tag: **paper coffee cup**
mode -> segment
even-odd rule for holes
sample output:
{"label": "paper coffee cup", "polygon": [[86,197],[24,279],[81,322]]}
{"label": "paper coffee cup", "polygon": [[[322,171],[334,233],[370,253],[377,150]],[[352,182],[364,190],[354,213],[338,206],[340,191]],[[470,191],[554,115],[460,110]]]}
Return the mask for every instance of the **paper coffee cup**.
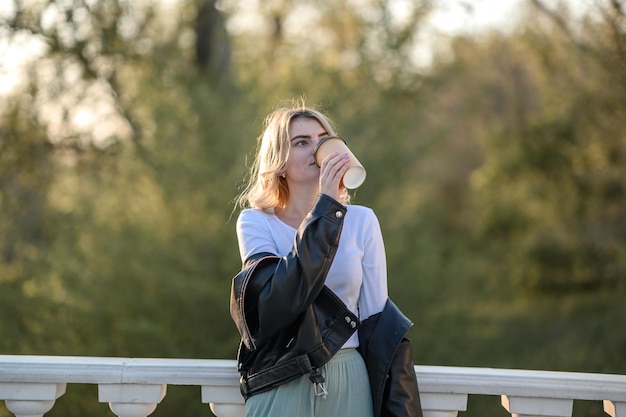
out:
{"label": "paper coffee cup", "polygon": [[315,155],[316,162],[318,166],[321,166],[322,161],[329,155],[335,152],[342,154],[347,152],[349,156],[349,167],[345,174],[344,173],[343,182],[344,186],[349,189],[356,189],[363,183],[366,177],[366,171],[362,165],[348,147],[342,138],[334,136],[328,136],[321,139],[316,146]]}

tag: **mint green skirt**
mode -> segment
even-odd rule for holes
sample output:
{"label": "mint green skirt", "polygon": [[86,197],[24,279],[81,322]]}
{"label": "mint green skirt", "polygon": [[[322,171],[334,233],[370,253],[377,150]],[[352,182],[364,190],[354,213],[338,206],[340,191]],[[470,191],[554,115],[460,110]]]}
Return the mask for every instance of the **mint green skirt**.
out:
{"label": "mint green skirt", "polygon": [[369,417],[373,417],[373,411],[369,379],[364,361],[361,355],[354,348],[347,348],[339,351],[327,364],[320,368],[320,372],[326,380],[327,396],[315,396],[314,387],[307,374],[286,384],[281,385],[269,391],[252,396],[246,402],[246,417]]}

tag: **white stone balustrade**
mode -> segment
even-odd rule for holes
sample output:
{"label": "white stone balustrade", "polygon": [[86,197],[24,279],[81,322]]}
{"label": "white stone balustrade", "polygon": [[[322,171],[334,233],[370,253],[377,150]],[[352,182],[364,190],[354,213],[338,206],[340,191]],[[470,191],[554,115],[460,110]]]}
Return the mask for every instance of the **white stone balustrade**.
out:
{"label": "white stone balustrade", "polygon": [[[235,362],[231,360],[151,359],[51,356],[0,355],[0,400],[4,400],[8,409],[18,417],[41,417],[53,407],[56,399],[65,393],[66,384],[98,384],[98,401],[108,403],[113,413],[120,417],[145,417],[151,414],[166,395],[167,385],[188,385],[201,387],[201,402],[209,404],[212,412],[219,417],[240,417],[244,415],[244,405],[239,389]],[[626,417],[626,375],[479,368],[416,366],[424,417],[453,417],[466,410],[468,395],[489,395],[500,396],[502,405],[513,417],[532,417],[536,416],[571,417],[574,400],[594,400],[603,402],[605,412],[612,417]]]}

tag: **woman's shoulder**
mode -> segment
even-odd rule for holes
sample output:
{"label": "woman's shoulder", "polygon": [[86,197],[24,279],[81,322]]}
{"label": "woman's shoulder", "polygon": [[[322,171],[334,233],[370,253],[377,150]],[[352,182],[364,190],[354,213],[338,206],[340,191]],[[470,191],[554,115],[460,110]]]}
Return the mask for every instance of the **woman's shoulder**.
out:
{"label": "woman's shoulder", "polygon": [[250,219],[265,218],[273,216],[273,212],[268,212],[270,211],[254,208],[245,208],[239,213],[238,218],[239,220],[244,219]]}
{"label": "woman's shoulder", "polygon": [[252,208],[246,208],[241,211],[238,216],[237,220],[237,224],[239,228],[255,225],[257,226],[268,223],[274,214],[260,209]]}
{"label": "woman's shoulder", "polygon": [[355,221],[364,222],[371,221],[377,219],[377,217],[373,209],[369,207],[360,205],[348,205],[347,208],[348,218],[352,217],[351,218]]}
{"label": "woman's shoulder", "polygon": [[360,205],[347,205],[347,211],[351,213],[354,213],[354,215],[363,216],[368,216],[375,215],[373,209],[369,207]]}

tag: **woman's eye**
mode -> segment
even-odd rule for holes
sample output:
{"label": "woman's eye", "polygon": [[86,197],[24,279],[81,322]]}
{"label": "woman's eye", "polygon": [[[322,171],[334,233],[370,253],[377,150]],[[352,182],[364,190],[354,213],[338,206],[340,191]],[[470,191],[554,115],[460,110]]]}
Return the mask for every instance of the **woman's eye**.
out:
{"label": "woman's eye", "polygon": [[300,140],[295,143],[295,146],[305,146],[308,142],[305,140]]}

